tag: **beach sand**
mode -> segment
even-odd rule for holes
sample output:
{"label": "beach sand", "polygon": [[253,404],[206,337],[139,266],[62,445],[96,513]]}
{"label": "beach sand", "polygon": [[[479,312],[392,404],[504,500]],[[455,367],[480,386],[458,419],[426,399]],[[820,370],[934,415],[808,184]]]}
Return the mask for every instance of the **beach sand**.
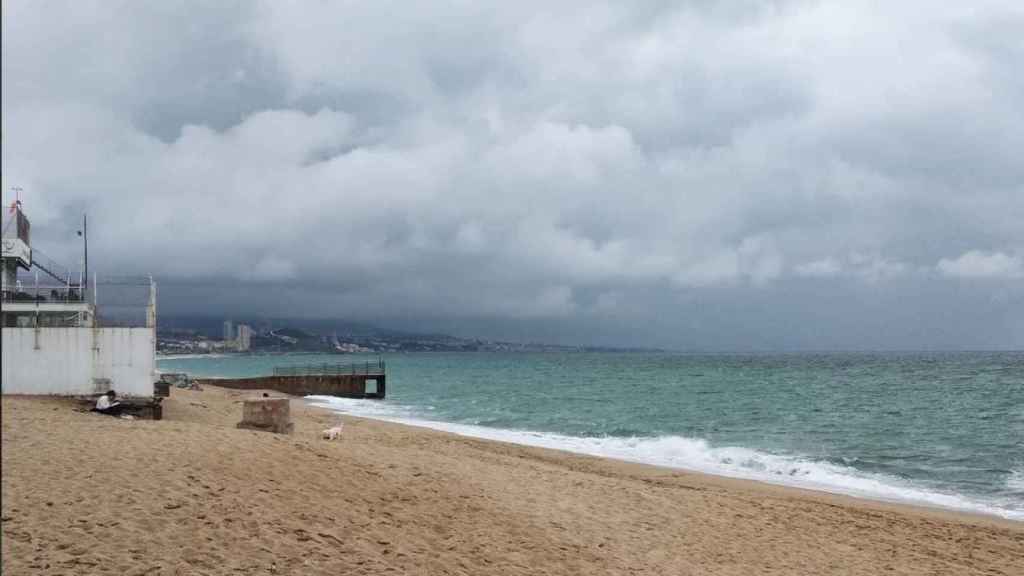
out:
{"label": "beach sand", "polygon": [[[1024,574],[1024,523],[850,498],[461,437],[441,432],[336,415],[293,399],[294,434],[283,435],[236,429],[243,399],[257,394],[206,387],[203,391],[174,390],[166,402],[164,421],[129,421],[74,411],[75,403],[62,399],[2,398],[2,566],[4,575],[33,574],[720,574],[739,575],[780,574]],[[320,440],[319,431],[344,420],[342,440]]]}

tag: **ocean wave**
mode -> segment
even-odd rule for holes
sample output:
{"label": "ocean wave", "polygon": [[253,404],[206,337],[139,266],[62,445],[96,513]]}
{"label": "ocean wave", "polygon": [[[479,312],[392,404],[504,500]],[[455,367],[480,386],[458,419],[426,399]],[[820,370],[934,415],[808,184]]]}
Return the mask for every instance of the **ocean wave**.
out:
{"label": "ocean wave", "polygon": [[157,361],[168,360],[193,359],[216,358],[223,358],[227,356],[224,354],[207,354],[156,354],[155,358]]}
{"label": "ocean wave", "polygon": [[[576,453],[765,482],[885,501],[901,502],[989,514],[1016,520],[1024,520],[1024,506],[1013,506],[987,502],[958,494],[946,493],[914,484],[893,476],[859,470],[853,466],[798,456],[773,454],[738,446],[713,446],[703,439],[678,436],[644,437],[584,437],[542,432],[495,428],[421,419],[413,410],[385,402],[344,399],[325,396],[312,396],[306,398],[318,406],[353,415],[429,428],[471,437],[567,451]],[[1017,471],[1008,482],[1024,484],[1024,477]]]}
{"label": "ocean wave", "polygon": [[1006,481],[1007,488],[1015,492],[1024,493],[1024,469],[1016,469],[1011,471]]}

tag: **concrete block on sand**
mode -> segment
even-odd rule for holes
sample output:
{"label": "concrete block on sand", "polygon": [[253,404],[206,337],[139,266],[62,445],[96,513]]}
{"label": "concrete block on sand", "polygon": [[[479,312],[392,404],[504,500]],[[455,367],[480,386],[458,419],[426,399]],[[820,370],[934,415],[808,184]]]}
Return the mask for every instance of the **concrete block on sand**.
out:
{"label": "concrete block on sand", "polygon": [[236,426],[240,428],[269,431],[277,433],[290,433],[294,426],[290,417],[290,401],[286,398],[259,398],[261,399],[245,400],[243,404],[243,419]]}

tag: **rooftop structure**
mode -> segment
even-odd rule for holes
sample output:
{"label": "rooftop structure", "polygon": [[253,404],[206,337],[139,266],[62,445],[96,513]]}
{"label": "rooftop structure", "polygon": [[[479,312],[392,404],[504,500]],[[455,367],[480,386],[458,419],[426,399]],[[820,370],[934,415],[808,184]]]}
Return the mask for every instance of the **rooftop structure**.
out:
{"label": "rooftop structure", "polygon": [[[57,326],[92,326],[94,319],[94,303],[87,302],[86,291],[81,275],[73,279],[70,273],[38,252],[34,254],[30,240],[30,222],[23,212],[20,201],[16,201],[4,212],[2,239],[2,327]],[[29,276],[19,277],[19,271],[28,272]]]}
{"label": "rooftop structure", "polygon": [[[0,385],[4,394],[43,394],[85,396],[103,393],[112,388],[129,397],[150,398],[154,397],[155,365],[156,288],[151,278],[124,280],[109,283],[110,305],[98,306],[96,275],[90,288],[85,269],[75,275],[48,258],[31,245],[29,221],[19,200],[4,211],[2,245],[2,307],[0,313],[2,332],[2,379]],[[127,293],[135,300],[128,304]]]}
{"label": "rooftop structure", "polygon": [[4,215],[2,237],[3,279],[5,287],[9,283],[13,283],[18,268],[29,269],[32,263],[30,241],[30,222],[23,214],[20,201],[15,201]]}

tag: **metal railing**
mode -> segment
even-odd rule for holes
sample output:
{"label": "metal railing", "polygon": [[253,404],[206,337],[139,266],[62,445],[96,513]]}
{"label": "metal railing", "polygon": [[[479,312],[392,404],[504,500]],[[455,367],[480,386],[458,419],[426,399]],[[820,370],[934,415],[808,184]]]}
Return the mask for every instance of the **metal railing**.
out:
{"label": "metal railing", "polygon": [[[0,293],[6,315],[31,313],[24,310],[9,311],[7,304],[76,304],[87,303],[93,305],[91,321],[98,327],[155,327],[156,301],[156,284],[150,277],[138,276],[101,276],[93,275],[88,286],[82,286],[72,280],[65,284],[40,284],[40,274],[34,276],[20,275],[14,284],[6,284]],[[53,309],[44,312],[53,314]]]}
{"label": "metal railing", "polygon": [[74,303],[85,302],[82,287],[75,285],[23,285],[2,289],[2,301],[7,302]]}
{"label": "metal railing", "polygon": [[96,305],[96,326],[107,327],[147,327],[155,325],[156,303],[156,285],[152,278],[147,276],[94,276],[91,294]]}
{"label": "metal railing", "polygon": [[44,253],[39,248],[33,248],[32,253],[32,266],[46,274],[53,279],[59,282],[70,284],[76,279],[80,285],[82,282],[82,273],[73,274],[69,269]]}
{"label": "metal railing", "polygon": [[385,361],[380,357],[376,361],[371,361],[342,364],[333,364],[329,363],[288,366],[275,366],[273,372],[274,376],[296,376],[319,375],[385,375]]}

